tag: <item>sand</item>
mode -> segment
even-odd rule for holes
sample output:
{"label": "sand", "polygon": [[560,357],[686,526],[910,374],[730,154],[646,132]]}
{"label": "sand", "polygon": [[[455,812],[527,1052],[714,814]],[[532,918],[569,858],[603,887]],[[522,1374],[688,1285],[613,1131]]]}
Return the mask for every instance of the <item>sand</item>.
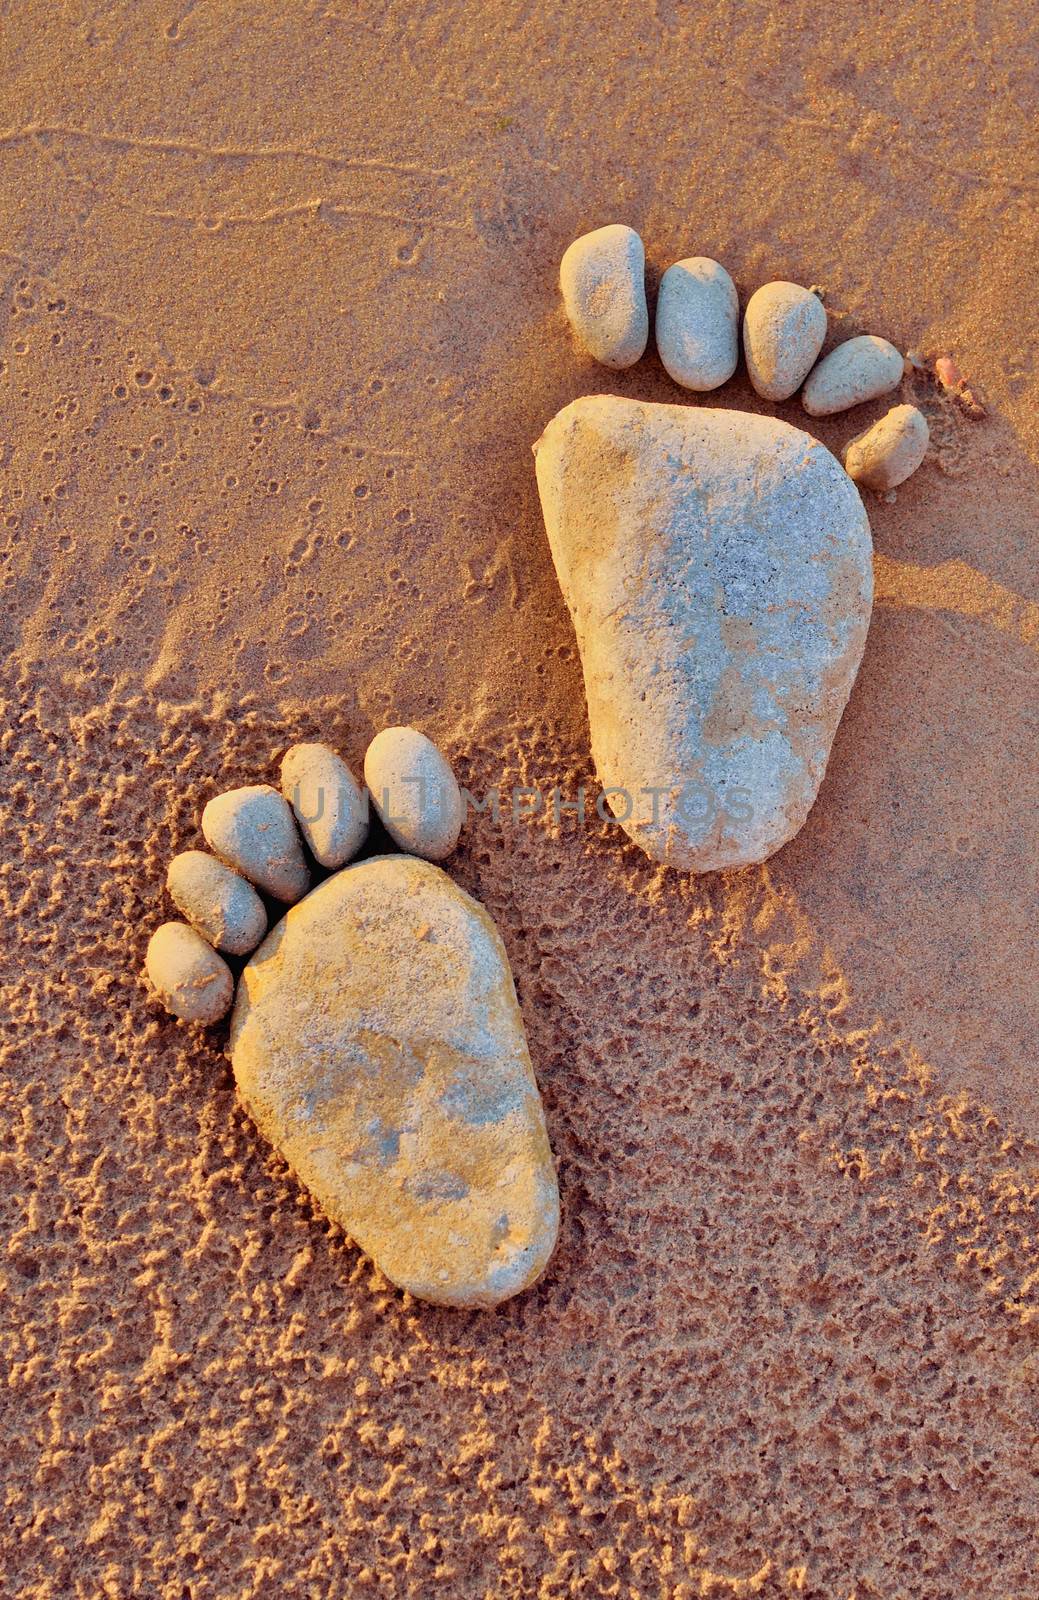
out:
{"label": "sand", "polygon": [[[1036,675],[1039,650],[1036,67],[1028,8],[705,5],[534,7],[153,4],[46,7],[34,0],[4,17],[1,453],[4,682],[3,1256],[2,1568],[6,1593],[28,1597],[620,1596],[1027,1600],[1036,1593],[1037,947]],[[471,821],[452,870],[495,916],[510,954],[560,1171],[564,1211],[560,1249],[540,1286],[492,1315],[460,1315],[407,1303],[324,1223],[236,1106],[219,1032],[201,1046],[144,996],[138,972],[172,853],[197,844],[200,806],[222,786],[277,780],[277,757],[293,739],[330,739],[359,771],[367,739],[388,721],[424,726],[471,786],[590,782],[580,670],[539,515],[529,446],[558,407],[584,392],[682,400],[654,357],[608,379],[573,350],[554,285],[568,241],[606,220],[628,220],[646,239],[652,276],[691,252],[720,259],[745,297],[769,276],[825,285],[836,329],[954,355],[990,409],[979,423],[920,388],[937,450],[892,504],[871,501],[879,598],[862,668],[819,800],[800,836],[764,868],[699,880],[652,868],[614,829],[551,817]],[[869,409],[816,425],[832,448],[869,420]],[[711,401],[767,409],[740,376]]]}

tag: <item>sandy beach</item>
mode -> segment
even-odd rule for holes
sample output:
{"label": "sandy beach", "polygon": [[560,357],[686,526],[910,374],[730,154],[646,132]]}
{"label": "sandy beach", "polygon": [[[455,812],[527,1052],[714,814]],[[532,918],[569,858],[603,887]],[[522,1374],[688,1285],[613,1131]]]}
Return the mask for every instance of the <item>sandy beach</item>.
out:
{"label": "sandy beach", "polygon": [[[1039,853],[1037,770],[1039,374],[1035,364],[1039,74],[1028,8],[685,4],[534,6],[156,3],[48,8],[34,1],[4,18],[0,123],[0,576],[3,652],[2,1336],[0,1588],[27,1600],[355,1597],[902,1600],[1029,1600],[1037,1593]],[[933,450],[891,503],[869,494],[877,599],[863,662],[819,798],[799,836],[762,867],[696,877],[655,866],[612,825],[532,806],[470,817],[450,873],[492,913],[510,957],[561,1182],[561,1243],[537,1287],[493,1312],[443,1311],[402,1296],[324,1219],[239,1106],[219,1026],[200,1038],[162,1014],[139,977],[171,854],[198,845],[201,807],[223,787],[270,780],[294,739],[326,739],[359,771],[368,740],[390,722],[428,731],[473,793],[593,786],[580,662],[545,538],[530,448],[556,410],[584,393],[688,403],[652,351],[628,372],[608,373],[574,347],[558,297],[559,258],[577,234],[620,219],[643,235],[651,293],[667,265],[696,251],[724,262],[745,298],[770,277],[825,287],[831,341],[864,332],[959,362],[987,409],[977,421],[921,379]],[[798,400],[767,407],[740,372],[712,402],[806,422]],[[833,450],[885,406],[810,424]]]}

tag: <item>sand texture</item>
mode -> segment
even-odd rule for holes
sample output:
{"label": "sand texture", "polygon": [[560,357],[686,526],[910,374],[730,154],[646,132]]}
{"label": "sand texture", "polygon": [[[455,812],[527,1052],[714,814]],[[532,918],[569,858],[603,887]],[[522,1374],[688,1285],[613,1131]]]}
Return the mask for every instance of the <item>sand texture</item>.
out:
{"label": "sand texture", "polygon": [[[50,6],[31,0],[3,16],[0,566],[3,658],[0,1374],[0,1591],[29,1600],[322,1600],[357,1596],[654,1600],[1035,1600],[1037,1577],[1039,825],[1035,796],[1039,647],[1039,379],[1034,288],[1039,182],[1034,16],[1017,7],[720,4],[570,7],[152,2]],[[746,296],[769,277],[826,286],[832,341],[860,332],[955,357],[989,408],[977,422],[923,381],[811,429],[833,449],[899,399],[926,411],[934,448],[893,504],[871,498],[877,600],[864,658],[817,803],[799,836],[764,867],[697,879],[652,866],[616,827],[554,815],[471,819],[448,870],[495,918],[509,955],[561,1180],[561,1242],[539,1285],[492,1314],[433,1309],[401,1297],[315,1209],[237,1104],[221,1031],[196,1039],[150,1001],[138,974],[172,854],[200,845],[200,807],[223,786],[278,782],[279,756],[293,740],[327,739],[359,773],[368,739],[388,722],[425,728],[470,788],[592,784],[580,665],[541,522],[529,445],[561,406],[605,383],[567,331],[556,282],[565,245],[603,221],[626,220],[646,239],[650,279],[691,253],[720,260]],[[698,404],[666,377],[652,349],[607,387],[632,398]],[[769,412],[740,374],[709,402]],[[774,413],[804,425],[798,398]]]}

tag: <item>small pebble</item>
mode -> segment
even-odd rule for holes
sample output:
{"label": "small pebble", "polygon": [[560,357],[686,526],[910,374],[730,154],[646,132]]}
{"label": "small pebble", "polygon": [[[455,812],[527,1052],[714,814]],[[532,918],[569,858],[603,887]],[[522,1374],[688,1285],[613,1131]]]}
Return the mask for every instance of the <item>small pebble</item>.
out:
{"label": "small pebble", "polygon": [[776,281],[764,285],[753,294],[746,308],[743,331],[744,350],[750,382],[759,396],[772,401],[785,400],[794,394],[816,361],[827,331],[826,311],[820,299],[808,289],[786,281]]}
{"label": "small pebble", "polygon": [[593,357],[614,370],[626,369],[640,359],[648,341],[649,321],[645,289],[645,254],[642,241],[635,229],[617,223],[597,229],[575,240],[562,256],[560,282],[566,312],[576,336]]}
{"label": "small pebble", "polygon": [[440,861],[450,854],[457,842],[464,816],[464,805],[458,784],[446,759],[426,736],[412,727],[394,727],[383,730],[370,744],[365,758],[364,775],[377,813],[390,835],[402,849],[432,861]]}
{"label": "small pebble", "polygon": [[881,492],[893,489],[902,483],[920,466],[926,454],[929,440],[928,424],[922,413],[914,406],[903,404],[890,409],[884,417],[848,442],[843,452],[843,461],[847,472],[854,481]]}
{"label": "small pebble", "polygon": [[728,272],[716,260],[693,256],[668,267],[661,280],[656,310],[655,333],[657,348],[664,367],[675,382],[697,392],[711,391],[731,379],[738,363],[739,341],[739,306],[736,288]]}
{"label": "small pebble", "polygon": [[241,787],[217,796],[206,805],[202,815],[202,832],[211,849],[222,859],[275,899],[290,904],[298,900],[309,887],[309,875],[291,808],[286,800],[270,784]]}
{"label": "small pebble", "polygon": [[890,392],[898,386],[904,373],[904,358],[889,341],[877,336],[864,335],[849,339],[829,352],[810,373],[803,390],[802,401],[805,410],[811,417],[835,414]]}
{"label": "small pebble", "polygon": [[341,757],[329,747],[320,743],[300,743],[286,751],[281,766],[281,787],[283,796],[291,805],[297,822],[310,851],[321,866],[331,870],[341,867],[357,853],[366,838],[368,829],[368,803],[366,795]]}
{"label": "small pebble", "polygon": [[168,1011],[185,1022],[203,1024],[215,1023],[229,1010],[233,998],[234,984],[231,972],[227,964],[196,930],[183,923],[172,921],[160,926],[152,935],[146,952],[145,967],[149,981]]}
{"label": "small pebble", "polygon": [[166,885],[174,904],[187,921],[215,948],[236,955],[250,953],[259,943],[267,930],[267,915],[262,901],[250,883],[222,861],[204,851],[189,850],[176,855],[169,864]]}

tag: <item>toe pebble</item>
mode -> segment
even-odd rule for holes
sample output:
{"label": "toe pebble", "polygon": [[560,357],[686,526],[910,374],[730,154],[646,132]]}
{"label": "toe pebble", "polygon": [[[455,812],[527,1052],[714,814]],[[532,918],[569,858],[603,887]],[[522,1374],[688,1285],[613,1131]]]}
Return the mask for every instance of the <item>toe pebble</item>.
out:
{"label": "toe pebble", "polygon": [[894,407],[872,426],[849,441],[842,454],[846,471],[855,482],[881,492],[895,488],[906,480],[920,465],[925,457],[929,441],[928,425],[922,413],[915,407],[905,404]]}
{"label": "toe pebble", "polygon": [[216,949],[235,955],[248,954],[259,944],[267,929],[267,915],[262,901],[250,883],[236,871],[209,853],[189,849],[173,858],[167,871],[167,889],[180,914]]}
{"label": "toe pebble", "polygon": [[330,870],[338,869],[351,860],[364,842],[368,829],[368,805],[366,795],[341,757],[329,747],[320,743],[300,743],[286,751],[281,767],[281,787],[284,798],[291,804],[297,823],[312,854],[320,865]]}
{"label": "toe pebble", "polygon": [[668,267],[660,283],[655,322],[656,344],[664,367],[675,382],[693,391],[704,392],[717,388],[731,378],[737,366],[739,308],[736,288],[726,269],[711,258],[692,257]]}
{"label": "toe pebble", "polygon": [[767,400],[782,401],[793,395],[815,363],[825,338],[827,327],[826,311],[819,297],[808,289],[786,281],[765,284],[752,295],[745,312],[743,334],[745,355],[750,382],[758,394]]}
{"label": "toe pebble", "polygon": [[864,335],[847,340],[828,353],[811,372],[804,386],[802,401],[805,411],[813,417],[834,414],[890,392],[900,384],[904,369],[903,357],[890,342],[877,336]]}
{"label": "toe pebble", "polygon": [[450,854],[457,842],[464,814],[464,806],[459,786],[448,762],[434,744],[417,729],[406,727],[394,727],[383,730],[370,744],[365,758],[364,773],[374,807],[387,830],[400,848],[431,861],[440,861]]}
{"label": "toe pebble", "polygon": [[229,1009],[233,998],[234,986],[232,975],[226,963],[195,929],[179,922],[166,922],[153,933],[147,949],[145,965],[148,979],[167,1010],[188,1023],[208,1024],[218,1021]]}
{"label": "toe pebble", "polygon": [[586,234],[573,242],[562,256],[560,282],[566,312],[577,338],[594,358],[615,370],[627,368],[640,359],[648,341],[649,321],[645,290],[645,255],[642,241],[635,229],[615,223]]}
{"label": "toe pebble", "polygon": [[291,808],[282,795],[269,785],[256,785],[239,788],[217,796],[206,805],[202,815],[202,831],[207,843],[220,858],[243,874],[253,883],[279,901],[292,904],[305,893],[309,885],[309,875]]}

